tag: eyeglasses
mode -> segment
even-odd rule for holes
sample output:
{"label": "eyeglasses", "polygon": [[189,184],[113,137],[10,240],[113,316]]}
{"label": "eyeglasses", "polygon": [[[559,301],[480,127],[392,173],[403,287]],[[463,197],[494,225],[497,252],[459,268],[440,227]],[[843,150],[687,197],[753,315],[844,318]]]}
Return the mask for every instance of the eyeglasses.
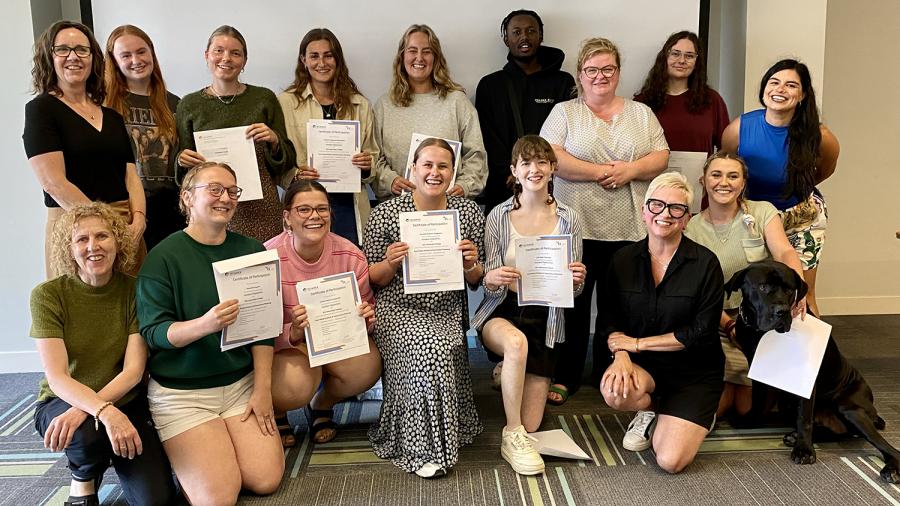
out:
{"label": "eyeglasses", "polygon": [[223,193],[227,192],[229,198],[236,201],[242,193],[243,189],[237,186],[226,187],[219,183],[209,183],[207,184],[195,185],[190,188],[192,189],[205,188],[209,194],[217,198],[221,197]]}
{"label": "eyeglasses", "polygon": [[590,79],[595,79],[599,74],[606,78],[612,78],[616,73],[619,69],[618,67],[613,65],[609,65],[601,68],[595,67],[583,67],[582,72]]}
{"label": "eyeglasses", "polygon": [[86,58],[90,56],[92,52],[90,47],[79,45],[74,47],[65,45],[57,45],[52,47],[53,54],[58,57],[66,58],[73,52],[80,58]]}
{"label": "eyeglasses", "polygon": [[673,218],[681,218],[689,211],[689,207],[687,205],[675,203],[667,203],[664,201],[651,198],[646,201],[646,204],[648,211],[655,215],[660,215],[667,207],[669,211],[669,215]]}
{"label": "eyeglasses", "polygon": [[680,60],[683,56],[686,61],[691,62],[696,60],[698,56],[698,53],[688,52],[684,52],[677,50],[672,49],[668,53],[669,57],[675,60]]}
{"label": "eyeglasses", "polygon": [[320,218],[328,218],[331,214],[331,209],[329,206],[325,205],[314,207],[303,205],[292,207],[292,211],[300,218],[307,218],[311,216],[314,210]]}

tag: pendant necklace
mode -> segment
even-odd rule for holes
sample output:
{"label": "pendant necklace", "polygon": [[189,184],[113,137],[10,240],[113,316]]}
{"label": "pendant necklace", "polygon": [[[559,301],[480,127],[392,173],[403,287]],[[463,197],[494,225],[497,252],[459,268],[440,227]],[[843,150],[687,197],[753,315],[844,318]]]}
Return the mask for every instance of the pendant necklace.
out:
{"label": "pendant necklace", "polygon": [[236,93],[232,95],[230,99],[226,101],[226,100],[221,97],[216,91],[212,83],[209,87],[209,88],[212,93],[222,104],[226,105],[230,105],[236,98],[238,94]]}

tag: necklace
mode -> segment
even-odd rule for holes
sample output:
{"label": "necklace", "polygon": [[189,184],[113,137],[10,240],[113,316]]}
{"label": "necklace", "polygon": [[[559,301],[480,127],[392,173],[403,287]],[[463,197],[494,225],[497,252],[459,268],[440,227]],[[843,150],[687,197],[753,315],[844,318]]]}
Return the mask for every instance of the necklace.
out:
{"label": "necklace", "polygon": [[229,105],[235,100],[239,93],[232,94],[230,99],[226,101],[226,100],[221,97],[216,91],[212,84],[208,87],[212,93],[221,103],[225,105]]}
{"label": "necklace", "polygon": [[716,237],[722,244],[727,243],[730,238],[734,226],[734,217],[729,221],[725,223],[715,223],[707,212],[704,210],[704,217],[711,226]]}
{"label": "necklace", "polygon": [[674,255],[677,251],[672,253],[666,262],[664,262],[654,255],[648,248],[648,252],[650,255],[652,260],[656,262],[665,269],[667,269]]}
{"label": "necklace", "polygon": [[68,99],[64,95],[60,97],[66,103],[72,106],[76,113],[80,115],[89,117],[91,121],[95,120],[95,115],[91,112],[89,104],[86,108],[83,104],[77,103]]}

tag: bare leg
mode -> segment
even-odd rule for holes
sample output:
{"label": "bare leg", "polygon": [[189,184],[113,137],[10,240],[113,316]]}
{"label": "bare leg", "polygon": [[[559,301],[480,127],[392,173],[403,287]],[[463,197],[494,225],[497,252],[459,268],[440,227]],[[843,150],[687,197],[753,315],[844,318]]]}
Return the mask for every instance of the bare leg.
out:
{"label": "bare leg", "polygon": [[734,404],[735,412],[740,416],[744,416],[748,414],[752,407],[752,387],[745,385],[734,385]]}
{"label": "bare leg", "polygon": [[735,390],[735,385],[731,383],[725,382],[722,394],[718,406],[716,414],[717,418],[722,418],[725,414],[732,406],[734,404]]}
{"label": "bare leg", "polygon": [[246,421],[240,422],[240,416],[228,417],[224,421],[233,446],[243,488],[261,495],[270,494],[278,490],[284,471],[284,455],[279,436],[263,434],[255,417],[251,415]]}
{"label": "bare leg", "polygon": [[527,359],[528,345],[526,336],[507,320],[502,318],[492,318],[483,326],[482,337],[485,346],[493,352],[503,357],[504,363],[501,374],[501,389],[507,428],[511,429],[522,425],[522,402],[525,379],[525,368]]}
{"label": "bare leg", "polygon": [[520,418],[525,428],[526,432],[534,432],[538,430],[542,421],[547,399],[547,395],[550,383],[550,378],[526,373],[524,380],[524,387],[522,397],[521,417]]}
{"label": "bare leg", "polygon": [[652,437],[652,445],[656,456],[657,464],[665,471],[672,474],[679,473],[694,460],[695,456],[708,432],[707,428],[683,419],[668,415],[659,415],[656,427]]}
{"label": "bare leg", "polygon": [[308,358],[305,352],[297,349],[284,349],[274,355],[272,369],[272,392],[273,404],[276,415],[282,415],[288,411],[306,406],[310,402],[320,383],[322,373],[321,368],[310,368]]}
{"label": "bare leg", "polygon": [[217,505],[232,505],[236,503],[241,487],[241,473],[230,435],[223,420],[219,418],[204,423],[163,442],[163,446],[185,495],[192,504]]}
{"label": "bare leg", "polygon": [[805,281],[808,286],[808,291],[806,296],[807,304],[809,311],[816,316],[821,316],[817,305],[815,288],[816,284],[817,268],[818,267],[803,271]]}

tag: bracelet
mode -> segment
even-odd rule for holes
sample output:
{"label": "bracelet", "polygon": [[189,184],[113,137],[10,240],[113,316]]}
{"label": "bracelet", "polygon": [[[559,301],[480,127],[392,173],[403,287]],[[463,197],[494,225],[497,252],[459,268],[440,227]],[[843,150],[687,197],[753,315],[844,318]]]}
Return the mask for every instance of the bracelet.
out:
{"label": "bracelet", "polygon": [[98,409],[94,416],[95,427],[95,431],[99,430],[99,418],[104,409],[108,407],[113,405],[113,403],[108,401],[107,401]]}
{"label": "bracelet", "polygon": [[640,353],[640,346],[639,348],[640,339],[636,338],[635,339],[635,353]]}
{"label": "bracelet", "polygon": [[464,273],[468,273],[471,272],[481,265],[476,261],[473,265],[469,268],[464,269]]}
{"label": "bracelet", "polygon": [[141,214],[145,216],[146,219],[146,214],[144,211],[138,210],[132,210],[131,213],[134,214]]}

